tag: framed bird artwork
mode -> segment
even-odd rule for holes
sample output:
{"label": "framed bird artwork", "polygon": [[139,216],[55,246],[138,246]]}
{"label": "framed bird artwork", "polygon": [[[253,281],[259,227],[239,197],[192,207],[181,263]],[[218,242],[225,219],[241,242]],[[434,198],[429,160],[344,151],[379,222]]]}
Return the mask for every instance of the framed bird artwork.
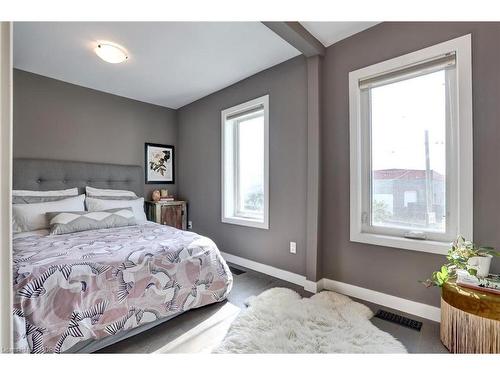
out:
{"label": "framed bird artwork", "polygon": [[171,184],[175,183],[175,151],[174,146],[152,143],[145,143],[145,184]]}

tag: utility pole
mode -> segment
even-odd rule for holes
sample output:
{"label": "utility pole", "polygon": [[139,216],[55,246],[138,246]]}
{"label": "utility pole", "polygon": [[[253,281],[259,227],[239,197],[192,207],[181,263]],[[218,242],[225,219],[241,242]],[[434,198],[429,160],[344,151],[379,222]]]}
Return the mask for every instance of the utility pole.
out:
{"label": "utility pole", "polygon": [[426,216],[426,225],[433,224],[435,223],[435,216],[433,210],[433,186],[432,184],[433,174],[430,168],[430,162],[429,139],[429,133],[427,129],[425,131],[425,182]]}

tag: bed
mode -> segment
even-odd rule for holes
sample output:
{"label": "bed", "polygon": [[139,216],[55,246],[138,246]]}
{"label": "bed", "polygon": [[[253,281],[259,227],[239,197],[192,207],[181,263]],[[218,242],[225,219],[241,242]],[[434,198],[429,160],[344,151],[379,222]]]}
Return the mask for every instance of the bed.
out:
{"label": "bed", "polygon": [[[44,353],[92,352],[169,320],[185,311],[224,300],[232,288],[232,276],[215,243],[207,237],[150,222],[144,224],[116,228],[92,230],[60,235],[50,235],[44,230],[15,235],[13,242],[13,314],[15,350],[19,352]],[[76,187],[82,190],[88,185],[101,188],[127,189],[143,195],[142,168],[136,166],[26,159],[14,159],[13,189],[46,190]]]}

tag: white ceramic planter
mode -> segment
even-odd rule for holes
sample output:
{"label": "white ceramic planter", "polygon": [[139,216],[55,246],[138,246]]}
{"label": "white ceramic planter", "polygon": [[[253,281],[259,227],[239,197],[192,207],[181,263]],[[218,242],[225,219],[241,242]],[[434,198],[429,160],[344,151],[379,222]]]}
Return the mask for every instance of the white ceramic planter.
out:
{"label": "white ceramic planter", "polygon": [[477,270],[477,276],[483,278],[488,276],[492,257],[491,255],[486,255],[488,256],[481,256],[471,257],[468,261],[468,265],[472,268]]}

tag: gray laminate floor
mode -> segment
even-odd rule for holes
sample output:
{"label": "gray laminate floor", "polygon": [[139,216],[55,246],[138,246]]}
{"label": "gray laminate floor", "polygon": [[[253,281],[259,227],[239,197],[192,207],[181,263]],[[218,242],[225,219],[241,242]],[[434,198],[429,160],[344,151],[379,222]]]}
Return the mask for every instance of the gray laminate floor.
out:
{"label": "gray laminate floor", "polygon": [[[245,270],[246,272],[239,275],[234,275],[234,285],[227,301],[193,310],[187,312],[154,328],[100,350],[98,353],[209,353],[222,339],[232,321],[245,306],[244,302],[249,296],[257,295],[266,290],[275,287],[285,287],[295,290],[306,298],[311,295],[301,287],[251,270]],[[439,337],[439,325],[440,324],[384,307],[385,310],[397,313],[424,322],[421,331],[414,330],[376,318],[372,318],[372,323],[382,330],[386,331],[401,341],[410,353],[447,353],[446,349],[441,343]],[[357,300],[368,306],[375,312],[381,307],[368,302]],[[239,266],[234,268],[244,269]]]}

